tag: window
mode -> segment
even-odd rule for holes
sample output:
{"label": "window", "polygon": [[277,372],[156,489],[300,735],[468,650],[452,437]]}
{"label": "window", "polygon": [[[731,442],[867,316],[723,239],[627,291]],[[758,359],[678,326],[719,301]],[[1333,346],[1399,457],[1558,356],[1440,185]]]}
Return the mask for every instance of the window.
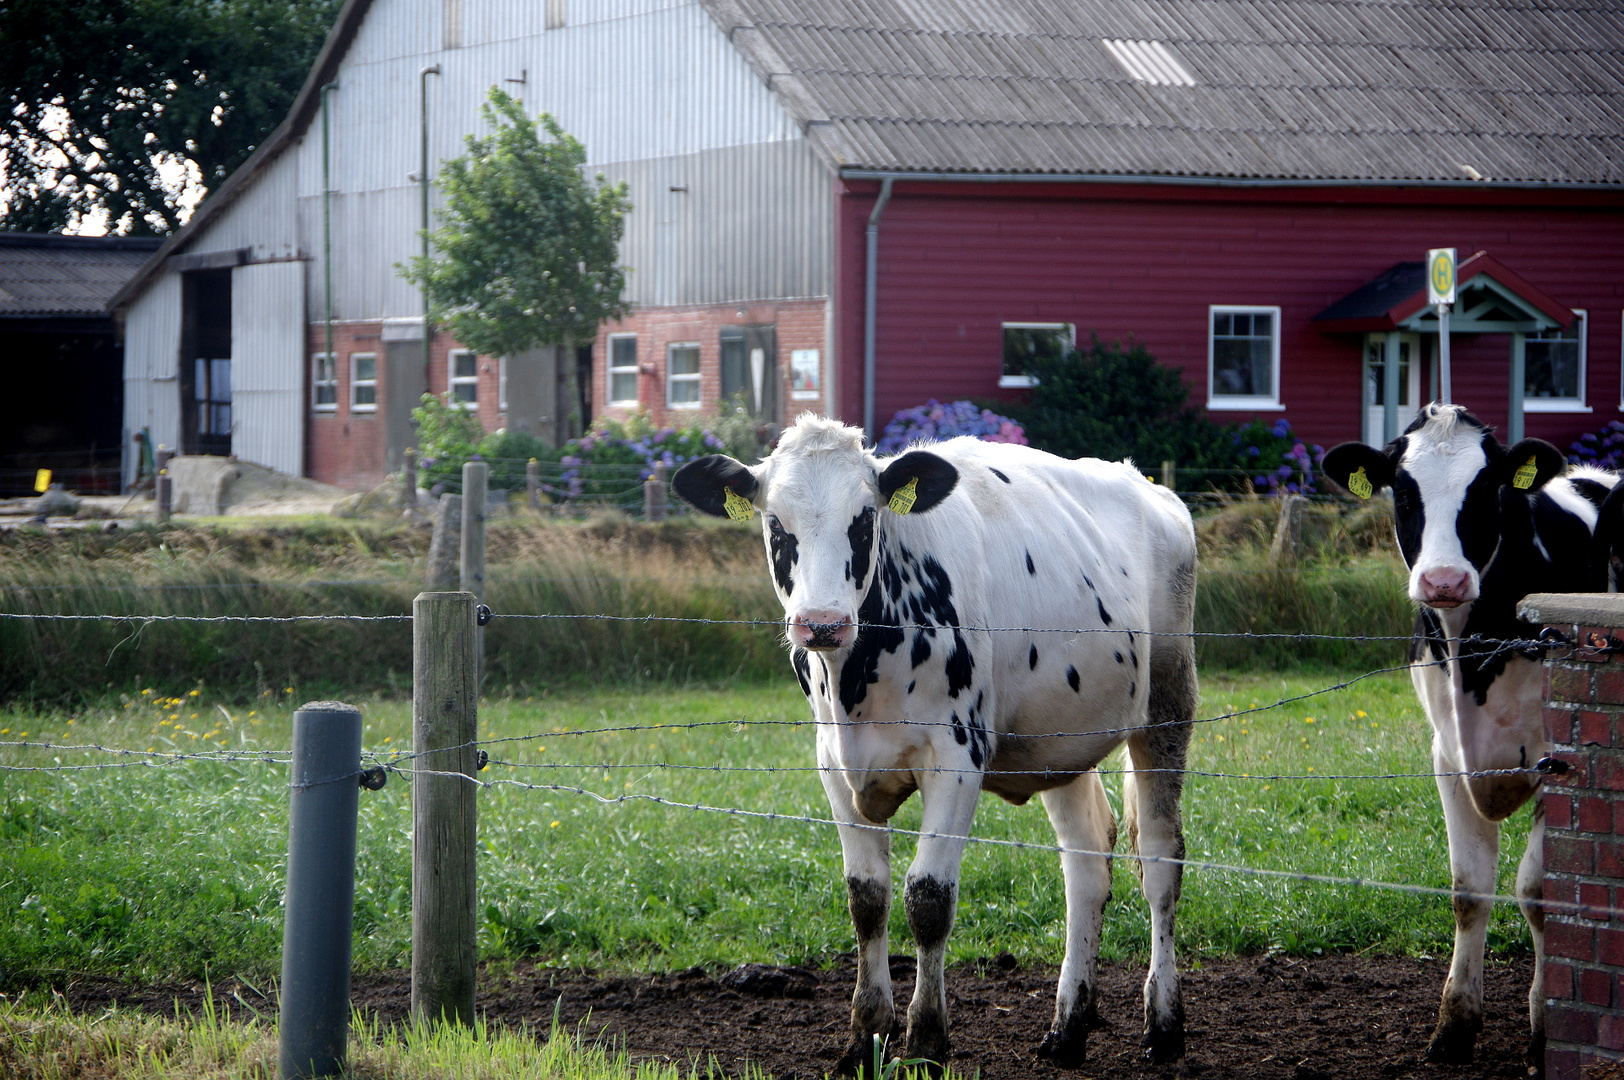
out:
{"label": "window", "polygon": [[1212,306],[1210,312],[1209,357],[1209,409],[1279,409],[1279,307]]}
{"label": "window", "polygon": [[610,353],[608,369],[608,396],[610,405],[636,406],[639,400],[638,385],[637,340],[635,335],[617,335],[609,338]]}
{"label": "window", "polygon": [[355,412],[375,412],[377,407],[377,359],[374,353],[355,353],[350,356],[351,370],[351,410]]}
{"label": "window", "polygon": [[476,354],[467,350],[453,350],[448,356],[449,386],[449,402],[471,406],[477,406],[478,396],[478,371]]}
{"label": "window", "polygon": [[1584,311],[1576,310],[1574,322],[1566,329],[1554,329],[1527,334],[1524,339],[1524,411],[1589,411],[1585,403],[1586,319]]}
{"label": "window", "polygon": [[700,358],[700,346],[694,343],[672,344],[668,348],[667,381],[667,402],[672,408],[696,408],[701,401],[699,364]]}
{"label": "window", "polygon": [[328,353],[317,353],[312,356],[312,407],[315,412],[331,412],[336,410],[338,387],[335,357]]}
{"label": "window", "polygon": [[1030,371],[1033,360],[1061,359],[1073,346],[1075,337],[1073,325],[1061,323],[1003,323],[1002,367],[998,385],[1002,387],[1030,387],[1036,383]]}

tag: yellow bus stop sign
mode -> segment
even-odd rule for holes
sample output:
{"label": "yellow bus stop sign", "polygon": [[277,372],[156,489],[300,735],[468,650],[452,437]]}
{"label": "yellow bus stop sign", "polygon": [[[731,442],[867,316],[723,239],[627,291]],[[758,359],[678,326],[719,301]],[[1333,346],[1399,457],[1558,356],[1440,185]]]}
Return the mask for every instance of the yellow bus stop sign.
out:
{"label": "yellow bus stop sign", "polygon": [[1453,304],[1456,300],[1456,249],[1433,249],[1428,251],[1426,260],[1428,299],[1429,304]]}

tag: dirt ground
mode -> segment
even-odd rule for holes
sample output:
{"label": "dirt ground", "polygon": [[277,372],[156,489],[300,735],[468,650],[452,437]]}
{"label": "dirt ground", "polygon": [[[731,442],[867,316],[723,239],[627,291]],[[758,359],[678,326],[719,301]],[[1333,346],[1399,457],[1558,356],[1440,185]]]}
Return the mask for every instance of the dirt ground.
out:
{"label": "dirt ground", "polygon": [[[1141,1064],[1138,1049],[1142,965],[1105,965],[1099,1007],[1105,1025],[1090,1038],[1087,1064],[1075,1071],[1056,1070],[1033,1053],[1052,1016],[1055,971],[1020,966],[1008,954],[949,971],[954,1070],[989,1080],[1061,1080],[1065,1078],[1234,1078],[1240,1080],[1373,1080],[1377,1078],[1523,1078],[1531,955],[1490,962],[1485,975],[1487,1020],[1473,1065],[1438,1067],[1422,1060],[1447,962],[1346,955],[1320,959],[1244,958],[1209,961],[1185,972],[1188,1053],[1175,1065]],[[844,1043],[853,971],[849,958],[827,971],[747,965],[731,971],[626,976],[553,970],[525,964],[482,971],[477,1005],[493,1022],[547,1032],[557,1005],[565,1024],[625,1046],[634,1057],[681,1062],[712,1059],[729,1075],[752,1061],[781,1080],[816,1080],[832,1068]],[[84,979],[65,991],[74,1008],[94,1012],[113,1004],[167,1013],[199,1007],[203,988],[194,984],[128,986]],[[356,978],[352,993],[356,1005],[387,1023],[408,1017],[409,974],[390,972]],[[220,1003],[242,1014],[244,1004],[266,1014],[269,1003],[241,983],[215,985]],[[912,958],[896,956],[891,963],[899,1004],[904,1008],[914,977]]]}

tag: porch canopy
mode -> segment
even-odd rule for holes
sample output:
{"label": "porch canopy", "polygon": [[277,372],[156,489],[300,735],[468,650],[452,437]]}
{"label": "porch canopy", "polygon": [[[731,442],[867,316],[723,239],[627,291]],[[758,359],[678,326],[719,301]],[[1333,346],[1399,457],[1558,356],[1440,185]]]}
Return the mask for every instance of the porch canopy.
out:
{"label": "porch canopy", "polygon": [[[1509,441],[1522,439],[1525,382],[1524,349],[1526,335],[1553,330],[1565,330],[1573,324],[1576,314],[1549,294],[1481,250],[1460,262],[1457,268],[1457,299],[1451,310],[1448,329],[1451,334],[1509,333],[1513,337],[1509,400]],[[1398,342],[1402,333],[1438,334],[1439,308],[1429,303],[1424,261],[1401,261],[1316,315],[1312,322],[1322,333],[1384,335],[1387,353],[1383,373],[1385,379],[1386,439],[1398,435]]]}

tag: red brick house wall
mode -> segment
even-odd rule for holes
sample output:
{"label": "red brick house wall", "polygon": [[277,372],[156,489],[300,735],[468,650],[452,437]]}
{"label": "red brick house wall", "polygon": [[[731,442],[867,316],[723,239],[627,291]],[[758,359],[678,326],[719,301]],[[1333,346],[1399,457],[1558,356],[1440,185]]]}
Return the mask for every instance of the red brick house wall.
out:
{"label": "red brick house wall", "polygon": [[[1589,313],[1587,401],[1592,413],[1527,414],[1525,433],[1565,445],[1578,435],[1619,417],[1621,314],[1624,310],[1624,210],[1615,194],[1434,188],[1229,187],[1166,184],[897,182],[878,225],[876,423],[925,400],[1009,396],[1022,391],[1000,390],[1001,322],[1070,322],[1083,343],[1093,331],[1108,340],[1136,339],[1164,363],[1180,368],[1192,388],[1191,405],[1207,403],[1208,307],[1214,303],[1281,307],[1281,412],[1213,412],[1218,421],[1289,418],[1298,434],[1327,446],[1360,437],[1362,337],[1322,333],[1312,317],[1400,261],[1421,260],[1430,247],[1456,247],[1461,258],[1482,249],[1562,302]],[[838,197],[835,298],[840,316],[840,416],[855,423],[861,418],[866,230],[879,184],[849,180]],[[1452,338],[1454,398],[1494,425],[1506,423],[1511,337],[1487,334]]]}

